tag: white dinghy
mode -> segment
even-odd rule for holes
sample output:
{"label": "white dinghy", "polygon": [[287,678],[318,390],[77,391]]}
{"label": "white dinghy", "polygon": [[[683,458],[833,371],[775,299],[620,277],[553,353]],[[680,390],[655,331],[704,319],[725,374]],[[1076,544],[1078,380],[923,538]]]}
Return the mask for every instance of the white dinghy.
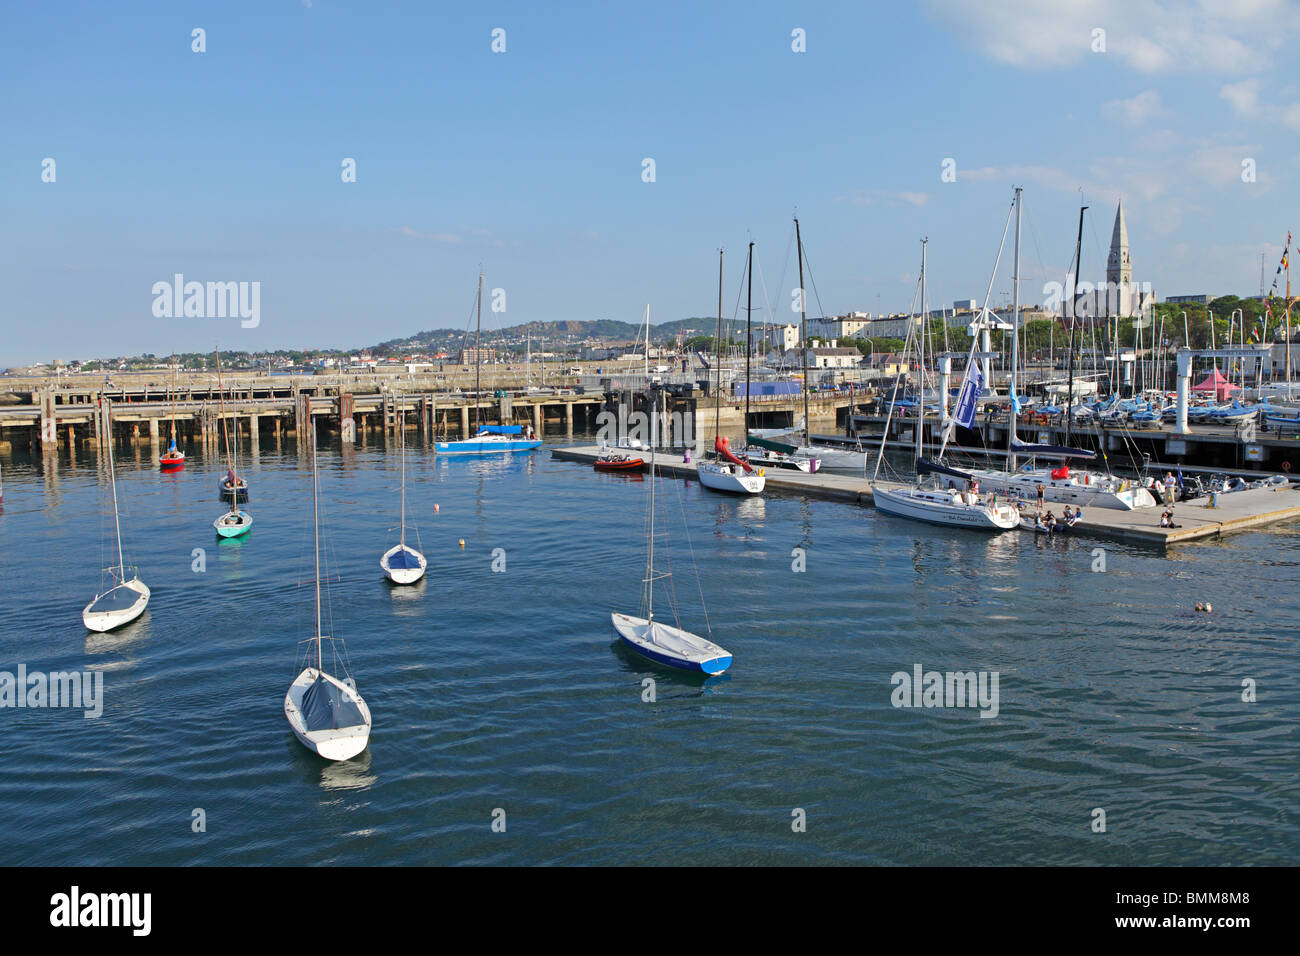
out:
{"label": "white dinghy", "polygon": [[115,583],[95,597],[83,610],[83,623],[88,630],[103,633],[134,621],[145,611],[150,598],[151,591],[139,578],[138,570],[125,565],[116,490],[110,407],[108,417],[110,423],[107,450],[113,505],[118,564],[105,570]]}
{"label": "white dinghy", "polygon": [[373,721],[368,706],[356,689],[351,676],[341,680],[324,670],[323,643],[328,640],[334,649],[337,664],[337,646],[342,640],[322,635],[318,486],[314,422],[312,428],[312,474],[314,530],[316,634],[309,642],[315,644],[314,665],[309,664],[292,683],[284,699],[284,713],[294,733],[303,745],[325,759],[338,761],[350,759],[366,749]]}

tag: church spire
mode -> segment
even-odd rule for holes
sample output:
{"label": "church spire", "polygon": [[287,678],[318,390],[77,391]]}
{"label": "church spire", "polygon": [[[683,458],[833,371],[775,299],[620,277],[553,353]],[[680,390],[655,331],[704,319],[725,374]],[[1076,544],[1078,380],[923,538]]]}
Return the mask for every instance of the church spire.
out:
{"label": "church spire", "polygon": [[1113,285],[1132,285],[1132,274],[1128,236],[1124,212],[1121,200],[1117,208],[1107,266],[1107,282]]}

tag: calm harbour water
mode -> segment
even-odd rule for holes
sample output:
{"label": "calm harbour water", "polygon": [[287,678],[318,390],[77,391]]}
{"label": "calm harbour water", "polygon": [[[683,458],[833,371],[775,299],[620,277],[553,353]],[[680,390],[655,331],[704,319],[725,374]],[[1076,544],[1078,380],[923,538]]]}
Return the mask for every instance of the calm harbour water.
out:
{"label": "calm harbour water", "polygon": [[[290,441],[247,460],[255,525],[246,540],[216,540],[218,460],[195,451],[180,475],[160,475],[147,445],[117,453],[126,548],[154,593],[145,617],[117,633],[88,636],[79,614],[96,590],[112,532],[106,473],[93,450],[61,451],[57,467],[17,454],[5,458],[0,538],[0,670],[103,670],[106,710],[92,721],[73,710],[0,709],[5,772],[0,775],[0,863],[11,864],[1070,864],[1300,864],[1300,698],[1295,623],[1300,606],[1300,546],[1294,523],[1162,554],[1104,542],[958,532],[909,523],[861,507],[783,495],[739,501],[675,479],[660,485],[684,627],[705,631],[681,520],[686,515],[715,639],[736,655],[730,673],[703,683],[646,665],[614,645],[610,610],[639,611],[646,482],[551,459],[548,452],[487,459],[443,459],[408,446],[408,508],[430,567],[420,586],[398,590],[384,582],[377,559],[397,538],[398,456],[371,437],[356,449],[321,440],[321,499],[332,570],[333,633],[346,639],[355,677],[375,716],[369,751],[347,764],[326,764],[291,735],[281,704],[312,626],[310,465]],[[924,669],[998,671],[1001,712],[893,707],[891,674]],[[793,548],[806,548],[807,573],[792,572]],[[1244,678],[1257,682],[1258,702],[1241,701]],[[642,702],[644,677],[656,678],[657,701]],[[793,808],[806,810],[807,832],[791,830]],[[1107,833],[1091,832],[1096,807],[1106,810]],[[496,807],[506,811],[506,833],[491,830]],[[194,808],[206,812],[206,833],[191,829]],[[1104,547],[1107,571],[1093,573],[1095,547]],[[206,550],[206,571],[192,570],[194,548]],[[505,571],[493,573],[493,549],[504,548]],[[1213,615],[1193,613],[1196,600],[1212,601]]]}

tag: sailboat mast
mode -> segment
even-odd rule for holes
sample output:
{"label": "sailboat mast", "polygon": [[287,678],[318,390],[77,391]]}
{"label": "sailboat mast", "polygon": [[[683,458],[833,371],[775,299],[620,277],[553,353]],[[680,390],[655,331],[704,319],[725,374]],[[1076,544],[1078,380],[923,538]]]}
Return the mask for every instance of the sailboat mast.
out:
{"label": "sailboat mast", "polygon": [[483,273],[480,272],[476,302],[477,317],[476,322],[475,351],[475,384],[474,407],[474,417],[475,433],[477,434],[479,422],[479,415],[478,411],[480,398],[479,392],[480,384],[481,351],[480,347],[481,325],[481,308]]}
{"label": "sailboat mast", "polygon": [[311,424],[312,448],[312,478],[313,500],[314,538],[316,634],[317,652],[317,670],[322,671],[322,633],[320,578],[319,517],[318,499],[317,444],[314,420]]}
{"label": "sailboat mast", "polygon": [[175,389],[176,385],[175,362],[173,356],[172,371],[172,380],[171,384],[172,388],[171,401],[171,441],[174,445],[176,439],[175,414]]}
{"label": "sailboat mast", "polygon": [[224,390],[222,382],[219,347],[214,347],[216,360],[221,423],[225,438],[228,463],[232,479],[231,502],[231,513],[237,513],[238,478],[231,450],[231,444],[228,425],[225,418],[224,405]]}
{"label": "sailboat mast", "polygon": [[915,438],[915,451],[918,464],[923,454],[923,431],[925,411],[924,393],[925,377],[925,334],[927,319],[925,304],[926,280],[926,257],[928,237],[921,239],[922,257],[920,281],[920,326],[918,352],[919,377],[918,382],[918,413]]}
{"label": "sailboat mast", "polygon": [[647,592],[647,621],[653,623],[653,584],[654,576],[653,553],[655,514],[655,477],[657,444],[653,439],[657,426],[657,398],[652,387],[649,394],[651,401],[651,430],[652,438],[650,445],[651,456],[650,467],[650,486],[649,499],[650,505],[646,584]]}
{"label": "sailboat mast", "polygon": [[113,441],[111,421],[111,402],[107,399],[101,399],[106,405],[108,412],[108,439],[107,446],[110,471],[110,481],[114,508],[115,530],[119,560],[119,580],[125,581],[125,570],[120,531],[120,520],[118,512],[118,505],[115,481],[115,470],[113,452]]}
{"label": "sailboat mast", "polygon": [[1065,436],[1065,445],[1070,446],[1071,434],[1073,395],[1073,377],[1075,344],[1074,339],[1079,294],[1078,287],[1081,280],[1081,247],[1084,213],[1088,207],[1081,205],[1076,245],[1075,264],[1075,285],[1072,295],[1072,303],[1069,346],[1069,352],[1067,358],[1067,392],[1065,408],[1066,427]]}
{"label": "sailboat mast", "polygon": [[401,520],[400,545],[405,546],[405,465],[404,442],[404,405],[400,408],[398,423],[400,458],[401,462]]}
{"label": "sailboat mast", "polygon": [[799,279],[799,289],[801,320],[801,329],[800,333],[802,354],[803,380],[802,384],[804,420],[804,445],[810,445],[809,403],[808,392],[808,355],[806,329],[806,303],[803,270],[802,246],[799,220],[795,217]]}
{"label": "sailboat mast", "polygon": [[1010,391],[1011,395],[1010,423],[1007,442],[1008,454],[1008,472],[1015,473],[1017,461],[1013,449],[1016,433],[1017,418],[1016,403],[1018,398],[1017,389],[1018,348],[1020,331],[1020,315],[1019,292],[1020,270],[1019,263],[1020,255],[1021,203],[1022,187],[1015,187],[1015,205],[1016,211],[1014,245],[1012,305],[1013,315],[1013,337],[1011,349]]}
{"label": "sailboat mast", "polygon": [[721,376],[721,360],[722,346],[721,342],[722,320],[723,264],[724,249],[719,248],[719,272],[717,318],[717,328],[715,342],[716,386],[714,390],[715,394],[715,445],[720,433],[720,398]]}
{"label": "sailboat mast", "polygon": [[743,432],[746,445],[748,441],[748,432],[750,412],[750,380],[751,370],[750,365],[752,350],[752,334],[751,330],[752,308],[752,260],[754,243],[750,241],[749,245],[747,271],[747,307],[746,330],[746,391],[745,414],[743,426]]}
{"label": "sailboat mast", "polygon": [[1290,316],[1292,301],[1291,296],[1289,263],[1290,259],[1289,252],[1289,247],[1292,235],[1289,233],[1284,256],[1286,263],[1286,300],[1285,321],[1286,325],[1285,352],[1286,380],[1287,387],[1286,394],[1287,399],[1291,399],[1292,366],[1291,361],[1291,353]]}

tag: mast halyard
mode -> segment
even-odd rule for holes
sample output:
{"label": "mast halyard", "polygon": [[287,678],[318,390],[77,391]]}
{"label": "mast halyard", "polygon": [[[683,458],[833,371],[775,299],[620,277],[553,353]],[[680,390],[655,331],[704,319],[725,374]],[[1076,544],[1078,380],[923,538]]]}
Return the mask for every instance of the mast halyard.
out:
{"label": "mast halyard", "polygon": [[799,279],[799,289],[801,320],[800,339],[801,337],[803,382],[802,383],[804,420],[804,446],[810,445],[809,402],[808,394],[809,380],[808,354],[806,328],[806,295],[803,274],[803,262],[801,236],[799,220],[795,217]]}

